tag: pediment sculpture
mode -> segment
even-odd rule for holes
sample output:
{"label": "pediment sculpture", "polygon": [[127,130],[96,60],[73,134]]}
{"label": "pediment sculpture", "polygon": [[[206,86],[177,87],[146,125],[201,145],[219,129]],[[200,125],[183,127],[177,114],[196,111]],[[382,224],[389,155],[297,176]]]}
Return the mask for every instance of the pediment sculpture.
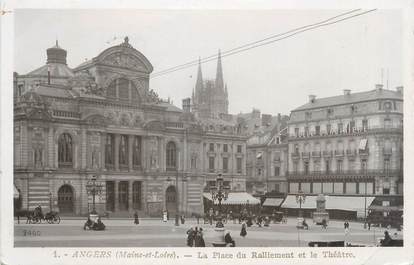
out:
{"label": "pediment sculpture", "polygon": [[104,64],[114,66],[128,68],[141,71],[145,71],[146,69],[138,59],[130,54],[121,52],[117,52],[112,54],[111,54],[104,59],[103,62]]}

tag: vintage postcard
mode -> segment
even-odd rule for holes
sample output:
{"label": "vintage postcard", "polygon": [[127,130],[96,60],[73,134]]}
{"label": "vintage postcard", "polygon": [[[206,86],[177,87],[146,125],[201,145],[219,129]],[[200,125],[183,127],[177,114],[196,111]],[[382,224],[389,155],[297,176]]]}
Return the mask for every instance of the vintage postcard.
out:
{"label": "vintage postcard", "polygon": [[409,2],[340,6],[325,2],[290,6],[266,2],[255,5],[240,1],[231,6],[217,3],[129,3],[120,1],[79,3],[45,4],[24,1],[1,4],[1,166],[1,244],[0,261],[4,264],[160,264],[171,263],[330,264],[414,264],[410,202],[413,114],[412,32]]}

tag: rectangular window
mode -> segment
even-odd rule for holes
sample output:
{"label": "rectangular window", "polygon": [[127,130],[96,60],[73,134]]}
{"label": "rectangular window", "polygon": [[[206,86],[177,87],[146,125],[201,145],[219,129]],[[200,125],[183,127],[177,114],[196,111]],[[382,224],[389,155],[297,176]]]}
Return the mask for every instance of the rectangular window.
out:
{"label": "rectangular window", "polygon": [[330,160],[326,160],[325,163],[325,169],[326,173],[330,173]]}
{"label": "rectangular window", "polygon": [[299,128],[295,128],[295,137],[299,137]]}
{"label": "rectangular window", "polygon": [[275,166],[274,169],[274,176],[279,176],[280,174],[280,167],[279,166]]}
{"label": "rectangular window", "polygon": [[210,152],[214,152],[214,143],[210,143],[209,146],[209,150]]}
{"label": "rectangular window", "polygon": [[194,155],[191,159],[191,169],[196,169],[196,163],[197,159]]}
{"label": "rectangular window", "polygon": [[353,132],[355,128],[355,121],[351,121],[349,125],[350,127],[350,132]]}
{"label": "rectangular window", "polygon": [[259,168],[257,170],[257,175],[260,176],[262,175],[262,170],[263,169]]}
{"label": "rectangular window", "polygon": [[388,158],[384,159],[384,172],[385,174],[389,174],[390,166],[390,160],[391,159]]}
{"label": "rectangular window", "polygon": [[329,136],[331,133],[331,124],[327,124],[326,127],[326,131]]}
{"label": "rectangular window", "polygon": [[320,135],[320,126],[318,125],[316,126],[315,127],[315,135],[318,136]]}
{"label": "rectangular window", "polygon": [[341,160],[337,160],[337,172],[340,173],[342,172],[343,168],[343,161]]}
{"label": "rectangular window", "polygon": [[362,121],[362,130],[364,131],[368,130],[368,121],[369,120],[365,119],[363,120]]}
{"label": "rectangular window", "polygon": [[242,145],[237,145],[237,153],[242,153]]}
{"label": "rectangular window", "polygon": [[242,173],[242,158],[237,158],[236,161],[236,165],[237,173]]}
{"label": "rectangular window", "polygon": [[305,135],[306,137],[309,136],[309,127],[305,127],[304,130],[305,131]]}
{"label": "rectangular window", "polygon": [[364,173],[365,173],[365,172],[367,169],[367,160],[366,159],[362,159],[361,162],[361,172]]}
{"label": "rectangular window", "polygon": [[227,173],[228,171],[228,159],[227,157],[223,157],[223,162],[222,160],[223,164],[223,173]]}
{"label": "rectangular window", "polygon": [[307,174],[309,173],[309,162],[305,161],[307,162],[304,162],[304,173]]}
{"label": "rectangular window", "polygon": [[293,165],[293,171],[294,173],[298,173],[298,162],[294,162]]}
{"label": "rectangular window", "polygon": [[280,191],[280,184],[275,184],[274,192],[275,191],[277,193],[281,192]]}
{"label": "rectangular window", "polygon": [[105,164],[108,165],[113,166],[114,162],[114,135],[112,134],[107,134],[106,138],[105,149]]}
{"label": "rectangular window", "polygon": [[384,128],[387,129],[391,128],[392,126],[391,121],[392,120],[387,118],[385,119],[384,120]]}
{"label": "rectangular window", "polygon": [[227,153],[228,151],[228,145],[227,144],[223,144],[223,152]]}
{"label": "rectangular window", "polygon": [[338,125],[338,133],[343,133],[343,125],[344,124],[340,123]]}
{"label": "rectangular window", "polygon": [[215,158],[213,157],[209,157],[209,170],[210,172],[214,172],[214,167],[215,165],[214,166],[215,162],[214,164],[215,160],[214,162]]}

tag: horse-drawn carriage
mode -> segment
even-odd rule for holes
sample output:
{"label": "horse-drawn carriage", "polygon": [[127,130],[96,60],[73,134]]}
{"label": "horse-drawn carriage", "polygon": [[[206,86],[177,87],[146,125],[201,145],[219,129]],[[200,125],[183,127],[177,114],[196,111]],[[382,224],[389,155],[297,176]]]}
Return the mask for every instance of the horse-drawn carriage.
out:
{"label": "horse-drawn carriage", "polygon": [[59,224],[61,220],[58,212],[54,211],[46,212],[48,213],[44,214],[43,213],[40,207],[36,207],[33,211],[20,211],[15,214],[19,217],[22,216],[26,216],[27,220],[26,219],[26,223],[31,224],[35,224],[42,223],[42,221],[46,222],[50,224]]}

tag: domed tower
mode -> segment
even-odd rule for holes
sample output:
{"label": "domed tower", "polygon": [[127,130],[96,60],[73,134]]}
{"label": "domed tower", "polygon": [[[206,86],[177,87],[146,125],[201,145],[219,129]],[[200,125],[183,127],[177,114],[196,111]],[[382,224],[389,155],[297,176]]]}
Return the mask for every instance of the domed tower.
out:
{"label": "domed tower", "polygon": [[55,46],[52,47],[47,49],[47,64],[55,63],[67,65],[66,59],[67,55],[67,51],[58,46],[58,42],[56,39],[56,43]]}

